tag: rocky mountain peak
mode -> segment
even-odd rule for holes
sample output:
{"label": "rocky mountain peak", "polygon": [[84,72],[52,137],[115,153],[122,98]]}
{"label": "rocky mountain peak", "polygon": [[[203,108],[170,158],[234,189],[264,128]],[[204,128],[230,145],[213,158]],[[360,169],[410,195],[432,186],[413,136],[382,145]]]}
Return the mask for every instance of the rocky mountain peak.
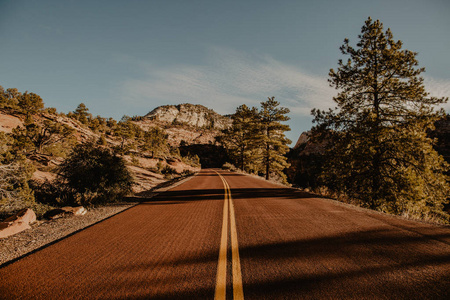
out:
{"label": "rocky mountain peak", "polygon": [[230,118],[223,116],[208,108],[202,105],[197,105],[186,103],[184,104],[159,106],[143,117],[146,119],[161,122],[167,124],[182,124],[198,128],[208,128],[220,130],[227,128],[232,125],[232,120]]}
{"label": "rocky mountain peak", "polygon": [[310,131],[305,131],[307,132],[302,132],[299,138],[294,147],[294,149],[296,149],[300,147],[301,145],[305,144],[309,141],[311,133]]}

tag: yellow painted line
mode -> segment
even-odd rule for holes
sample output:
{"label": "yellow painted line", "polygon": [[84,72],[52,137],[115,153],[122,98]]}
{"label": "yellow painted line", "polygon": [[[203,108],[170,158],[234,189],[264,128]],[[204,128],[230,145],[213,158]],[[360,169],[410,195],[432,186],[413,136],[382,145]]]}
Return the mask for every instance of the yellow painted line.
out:
{"label": "yellow painted line", "polygon": [[[232,267],[233,289],[233,300],[239,300],[244,299],[243,290],[242,278],[240,262],[239,253],[237,234],[236,224],[235,217],[234,207],[230,194],[229,198],[230,206],[230,223],[231,237],[232,259]],[[228,187],[229,190],[228,182],[226,183]]]}
{"label": "yellow painted line", "polygon": [[215,300],[226,300],[226,282],[227,260],[227,251],[228,229],[228,194],[226,189],[225,191],[225,195],[223,211],[223,218],[222,227],[221,240],[219,254],[218,265],[216,279]]}
{"label": "yellow painted line", "polygon": [[[216,281],[216,288],[215,299],[225,299],[226,286],[223,286],[222,285],[224,281],[226,285],[226,260],[227,238],[228,232],[227,228],[228,214],[228,209],[230,216],[231,250],[232,256],[232,272],[233,294],[233,299],[238,300],[244,300],[241,269],[236,225],[234,207],[231,195],[231,190],[227,181],[217,172],[222,181],[224,186],[225,194],[224,208],[221,243],[219,255],[219,260],[218,271]],[[224,255],[225,263],[225,270],[223,273],[219,273],[219,269],[224,268],[221,266],[222,260],[222,255]],[[221,253],[225,250],[225,254]],[[224,278],[220,277],[218,276],[224,276]]]}

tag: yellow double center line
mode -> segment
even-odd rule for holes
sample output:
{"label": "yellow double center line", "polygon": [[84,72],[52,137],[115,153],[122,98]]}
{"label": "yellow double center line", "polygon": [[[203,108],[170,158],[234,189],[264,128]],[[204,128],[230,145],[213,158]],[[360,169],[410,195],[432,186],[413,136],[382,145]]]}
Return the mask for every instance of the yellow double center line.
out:
{"label": "yellow double center line", "polygon": [[231,196],[231,190],[226,180],[217,172],[223,183],[225,192],[224,197],[223,220],[222,227],[221,240],[216,281],[215,300],[226,300],[227,255],[228,229],[228,218],[230,218],[230,231],[231,243],[232,265],[233,299],[244,299],[240,261],[239,256],[237,233],[234,208]]}

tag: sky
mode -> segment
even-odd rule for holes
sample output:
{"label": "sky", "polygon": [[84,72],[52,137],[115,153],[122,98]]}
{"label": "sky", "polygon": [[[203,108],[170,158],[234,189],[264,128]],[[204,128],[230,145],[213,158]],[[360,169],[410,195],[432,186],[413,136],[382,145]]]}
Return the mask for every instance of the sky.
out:
{"label": "sky", "polygon": [[[329,69],[336,68],[339,58],[346,59],[338,50],[346,37],[353,46],[367,17],[381,21],[386,29],[391,28],[395,40],[402,40],[404,48],[418,53],[419,66],[427,68],[424,77],[426,90],[433,96],[450,97],[450,1],[446,0],[276,0],[229,0],[225,1],[203,0],[130,0],[126,1],[66,0],[0,0],[0,85],[5,88],[17,88],[22,92],[34,92],[42,97],[46,107],[53,107],[62,112],[72,111],[83,102],[92,114],[119,119],[124,115],[142,116],[161,105],[187,103],[202,104],[222,114],[231,114],[241,104],[259,107],[261,102],[272,96],[291,111],[289,124],[292,130],[286,134],[295,143],[300,134],[313,126],[310,112],[312,108],[326,109],[335,106],[332,99],[336,92],[327,82]],[[443,107],[450,112],[450,103]]]}

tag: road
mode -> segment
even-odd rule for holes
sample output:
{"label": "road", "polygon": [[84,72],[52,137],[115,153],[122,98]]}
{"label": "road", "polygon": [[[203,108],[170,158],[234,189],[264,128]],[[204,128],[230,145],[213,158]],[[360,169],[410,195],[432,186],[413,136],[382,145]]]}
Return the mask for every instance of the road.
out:
{"label": "road", "polygon": [[257,178],[223,171],[204,170],[194,178],[160,195],[1,268],[0,273],[0,299],[244,299],[450,299],[450,228],[406,220],[350,206],[270,183]]}

